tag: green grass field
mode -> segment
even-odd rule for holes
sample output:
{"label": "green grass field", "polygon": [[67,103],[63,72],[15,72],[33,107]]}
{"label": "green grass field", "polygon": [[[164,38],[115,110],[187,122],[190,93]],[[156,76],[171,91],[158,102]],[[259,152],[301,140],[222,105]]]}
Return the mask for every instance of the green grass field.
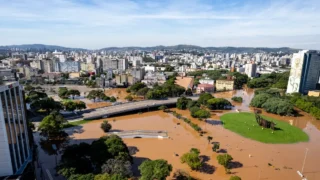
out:
{"label": "green grass field", "polygon": [[63,125],[63,128],[68,128],[76,126],[90,122],[92,120],[81,120],[79,121],[69,122]]}
{"label": "green grass field", "polygon": [[273,131],[270,129],[263,128],[258,125],[255,119],[255,115],[252,113],[242,112],[240,113],[231,113],[225,114],[221,116],[221,120],[223,123],[224,128],[228,129],[234,132],[239,134],[244,137],[248,138],[265,143],[271,143],[275,144],[284,143],[282,144],[290,143],[305,142],[309,140],[308,135],[302,130],[283,121],[280,121],[266,116],[262,116],[266,119],[272,121],[276,123],[276,127],[281,129]]}

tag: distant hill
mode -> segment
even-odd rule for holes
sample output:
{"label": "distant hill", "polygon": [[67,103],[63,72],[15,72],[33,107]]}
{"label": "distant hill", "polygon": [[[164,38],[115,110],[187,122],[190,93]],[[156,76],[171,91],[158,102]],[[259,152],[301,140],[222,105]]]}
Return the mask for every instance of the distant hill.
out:
{"label": "distant hill", "polygon": [[25,44],[23,45],[14,45],[4,46],[0,46],[0,49],[10,50],[11,49],[17,49],[25,51],[55,51],[53,50],[62,51],[69,51],[74,50],[78,51],[82,50],[84,51],[87,49],[77,48],[73,48],[65,47],[54,45],[35,44]]}
{"label": "distant hill", "polygon": [[164,50],[173,51],[197,51],[206,52],[211,51],[225,53],[261,53],[266,52],[264,53],[276,52],[293,53],[298,51],[298,49],[296,49],[285,47],[276,48],[256,47],[203,47],[191,45],[176,45],[174,46],[163,46],[143,47],[109,47],[100,49],[100,50],[109,51],[130,51],[134,50],[149,51],[159,50],[164,51]]}
{"label": "distant hill", "polygon": [[[293,53],[298,51],[298,49],[294,49],[286,47],[275,48],[257,47],[204,47],[192,45],[181,45],[169,46],[165,46],[159,45],[161,46],[143,47],[138,47],[134,46],[126,47],[108,47],[97,50],[100,51],[131,51],[135,50],[148,51],[173,51],[178,52],[189,51],[210,52],[233,53],[263,53],[263,52],[267,53],[274,52]],[[54,45],[34,44],[25,44],[23,45],[18,45],[0,46],[0,51],[6,50],[17,49],[24,51],[55,51],[53,50],[62,51],[90,51],[87,49],[66,47]]]}

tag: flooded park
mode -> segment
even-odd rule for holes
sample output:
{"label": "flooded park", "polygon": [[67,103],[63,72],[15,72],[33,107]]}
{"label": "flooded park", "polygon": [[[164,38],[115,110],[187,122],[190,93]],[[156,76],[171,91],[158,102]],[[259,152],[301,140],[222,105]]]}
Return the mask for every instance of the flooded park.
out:
{"label": "flooded park", "polygon": [[[249,106],[251,100],[254,94],[252,89],[234,91],[217,93],[212,94],[216,97],[221,97],[229,100],[234,96],[240,96],[244,99],[242,103],[233,103],[234,107],[232,110],[214,111],[211,112],[212,116],[206,121],[201,121],[195,118],[192,118],[188,110],[179,110],[175,108],[171,109],[190,119],[194,123],[199,125],[206,133],[202,136],[187,124],[173,116],[172,114],[161,111],[153,111],[113,117],[99,120],[94,120],[85,124],[73,127],[65,130],[70,136],[69,144],[74,143],[88,142],[89,143],[105,135],[100,126],[103,120],[109,121],[112,126],[112,133],[130,130],[147,130],[166,131],[169,137],[164,139],[152,138],[125,138],[123,139],[129,148],[131,153],[134,158],[133,162],[134,176],[140,176],[137,168],[145,159],[166,159],[173,167],[173,172],[178,169],[186,170],[190,175],[198,179],[208,180],[213,179],[219,179],[223,180],[227,179],[232,175],[236,175],[246,180],[254,180],[261,179],[276,180],[285,179],[296,180],[303,179],[296,173],[303,170],[305,177],[309,180],[316,180],[320,179],[320,168],[319,166],[320,158],[317,153],[320,152],[320,122],[304,112],[300,112],[301,116],[295,117],[280,116],[263,112],[262,114],[288,123],[301,129],[309,135],[309,141],[291,144],[267,144],[252,140],[241,136],[224,128],[219,118],[224,114],[230,112],[242,111],[247,112],[254,111]],[[205,162],[201,171],[192,171],[187,165],[180,162],[180,156],[190,150],[190,148],[198,148],[201,156]],[[59,161],[59,154],[56,156],[45,149],[45,146],[39,144],[39,157],[43,162],[43,171],[54,168],[56,159]],[[216,159],[217,155],[228,152],[233,157],[231,174],[226,174],[223,166],[219,165]],[[217,153],[212,151],[212,145],[208,143],[207,136],[213,136],[213,142],[220,142],[220,152]],[[35,140],[40,142],[40,137],[35,132]],[[57,175],[54,179],[64,179]]]}

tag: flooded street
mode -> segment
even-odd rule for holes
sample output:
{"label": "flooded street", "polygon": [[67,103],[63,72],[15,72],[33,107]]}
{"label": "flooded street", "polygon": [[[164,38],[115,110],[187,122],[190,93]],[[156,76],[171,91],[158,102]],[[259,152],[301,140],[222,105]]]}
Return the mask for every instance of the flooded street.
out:
{"label": "flooded street", "polygon": [[[292,144],[265,144],[242,137],[230,131],[223,128],[220,122],[220,117],[223,113],[234,111],[237,109],[241,111],[250,111],[249,104],[254,93],[250,89],[246,91],[242,90],[228,92],[214,93],[214,97],[222,97],[230,100],[233,96],[240,96],[244,99],[243,103],[233,103],[234,109],[229,111],[212,111],[212,117],[208,119],[207,123],[191,117],[189,111],[173,109],[185,117],[189,118],[207,132],[202,137],[187,124],[171,115],[160,111],[156,111],[108,118],[107,120],[112,124],[112,131],[135,130],[156,130],[167,131],[170,138],[166,139],[144,139],[140,138],[132,139],[123,139],[129,148],[137,149],[134,155],[134,165],[135,175],[138,175],[137,168],[144,159],[166,159],[173,167],[173,172],[177,169],[182,169],[187,171],[196,178],[206,180],[215,179],[219,179],[223,180],[228,179],[230,175],[226,175],[223,167],[217,163],[216,156],[219,154],[212,151],[212,145],[208,144],[207,136],[213,136],[213,142],[220,142],[220,149],[233,157],[233,163],[239,167],[231,169],[231,173],[240,177],[245,180],[255,180],[259,179],[278,180],[300,180],[297,170],[301,171],[306,149],[308,148],[304,169],[304,173],[308,180],[320,180],[320,169],[319,165],[320,159],[318,155],[320,151],[320,122],[315,120],[310,116],[304,113],[299,117],[282,117],[265,113],[267,115],[277,119],[285,121],[304,130],[309,136],[310,140],[307,142]],[[66,130],[70,135],[70,143],[91,142],[106,134],[99,128],[103,120],[98,120],[73,128]],[[187,165],[180,162],[180,156],[190,150],[190,148],[196,148],[200,149],[200,155],[208,160],[205,162],[206,172],[201,172],[191,171]],[[39,148],[40,158],[48,158],[54,162],[54,156],[49,157]],[[75,129],[78,133],[73,133]]]}

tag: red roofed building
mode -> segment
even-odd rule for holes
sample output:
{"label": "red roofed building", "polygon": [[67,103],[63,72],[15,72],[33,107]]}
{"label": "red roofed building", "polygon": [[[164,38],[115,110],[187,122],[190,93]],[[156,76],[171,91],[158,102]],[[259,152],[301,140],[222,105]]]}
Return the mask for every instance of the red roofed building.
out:
{"label": "red roofed building", "polygon": [[213,92],[214,90],[214,85],[210,84],[199,84],[197,87],[196,91],[197,93],[206,92]]}

